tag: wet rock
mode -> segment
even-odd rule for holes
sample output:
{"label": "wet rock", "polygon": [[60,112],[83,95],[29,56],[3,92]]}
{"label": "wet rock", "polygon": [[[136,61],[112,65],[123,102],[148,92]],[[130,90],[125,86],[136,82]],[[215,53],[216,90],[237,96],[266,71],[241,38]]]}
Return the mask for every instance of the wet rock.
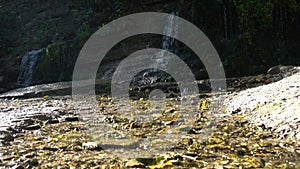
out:
{"label": "wet rock", "polygon": [[5,142],[9,142],[14,140],[14,138],[12,134],[10,132],[6,131],[0,131],[0,140],[4,141]]}
{"label": "wet rock", "polygon": [[41,128],[41,126],[36,124],[32,125],[30,125],[23,128],[26,130],[36,130]]}
{"label": "wet rock", "polygon": [[13,134],[15,134],[19,132],[10,126],[6,129],[6,130]]}
{"label": "wet rock", "polygon": [[29,118],[24,117],[22,118],[17,118],[11,121],[14,123],[19,123],[20,126],[26,126],[34,124],[34,120]]}
{"label": "wet rock", "polygon": [[14,169],[24,169],[24,167],[22,165],[18,164],[14,165],[11,167]]}
{"label": "wet rock", "polygon": [[13,120],[11,125],[12,125],[11,127],[18,132],[21,132],[23,129],[28,130],[34,130],[36,129],[31,129],[31,127],[36,125],[34,120],[32,119],[27,118],[23,119],[20,118],[18,119]]}
{"label": "wet rock", "polygon": [[91,150],[103,150],[97,142],[85,142],[87,143],[83,143],[82,146],[84,149]]}
{"label": "wet rock", "polygon": [[78,117],[74,117],[70,116],[72,117],[68,116],[70,117],[63,117],[63,121],[70,122],[79,121],[79,118]]}
{"label": "wet rock", "polygon": [[[50,95],[51,96],[62,96],[71,95],[72,93],[72,81],[68,81],[70,82],[61,82],[45,84],[38,85],[15,89],[2,94],[0,94],[0,98],[7,99],[13,99],[20,98],[24,99],[33,98],[43,98],[45,95],[48,99]],[[100,86],[100,87],[104,85],[102,81],[97,81],[95,82],[97,83],[92,85]],[[84,88],[86,84],[82,85],[84,86],[80,86],[77,88]]]}
{"label": "wet rock", "polygon": [[286,73],[292,71],[293,71],[294,67],[293,66],[289,66],[277,65],[278,66],[271,67],[267,72],[267,74],[276,75],[274,74]]}
{"label": "wet rock", "polygon": [[64,95],[71,94],[72,83],[70,82],[57,82],[59,83],[45,84],[27,87],[25,88],[16,89],[2,94],[1,93],[0,98],[27,98],[42,97],[46,95],[55,95],[59,96]]}
{"label": "wet rock", "polygon": [[32,119],[36,119],[41,121],[45,121],[51,119],[51,117],[47,115],[38,113],[39,114],[36,114],[28,116],[28,118]]}
{"label": "wet rock", "polygon": [[5,112],[11,111],[15,109],[11,107],[6,107],[8,108],[3,108],[2,111]]}
{"label": "wet rock", "polygon": [[37,159],[29,159],[24,162],[28,167],[29,168],[36,166],[38,166],[38,164],[39,164]]}
{"label": "wet rock", "polygon": [[279,66],[270,67],[272,68],[268,69],[267,74],[279,74],[280,72],[280,67],[282,66],[277,65]]}
{"label": "wet rock", "polygon": [[51,124],[55,124],[59,123],[59,120],[57,119],[50,119],[46,121],[45,124],[46,125]]}
{"label": "wet rock", "polygon": [[124,165],[128,168],[141,168],[145,167],[144,164],[134,159],[130,160]]}

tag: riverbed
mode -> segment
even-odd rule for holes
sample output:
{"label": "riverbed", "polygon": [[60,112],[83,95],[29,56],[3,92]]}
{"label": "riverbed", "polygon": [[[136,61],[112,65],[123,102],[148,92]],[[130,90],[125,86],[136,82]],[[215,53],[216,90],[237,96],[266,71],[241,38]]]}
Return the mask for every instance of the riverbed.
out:
{"label": "riverbed", "polygon": [[[199,102],[193,104],[197,112],[194,123],[184,138],[178,140],[178,142],[165,151],[155,154],[127,158],[120,154],[112,152],[109,148],[105,148],[88,132],[90,128],[84,122],[78,112],[71,95],[55,96],[46,95],[33,98],[14,98],[0,99],[1,120],[0,137],[1,142],[0,151],[1,168],[124,168],[300,168],[300,144],[296,129],[283,133],[278,125],[271,128],[258,122],[263,122],[258,114],[265,110],[264,104],[249,110],[246,106],[250,106],[257,101],[237,104],[236,98],[244,96],[248,98],[257,98],[254,94],[264,90],[273,85],[274,90],[281,85],[288,84],[283,80],[287,80],[290,86],[292,81],[297,84],[298,74],[284,78],[280,81],[271,84],[268,78],[259,76],[246,78],[247,83],[232,81],[240,87],[260,82],[256,87],[240,91],[238,90],[214,97],[207,93],[198,94]],[[108,124],[112,126],[111,131],[126,132],[130,138],[147,138],[167,131],[177,120],[178,105],[181,99],[176,96],[168,98],[168,103],[163,112],[155,114],[152,120],[140,123],[121,116],[117,106],[109,95],[97,95],[97,101],[99,105],[97,111],[105,116]],[[284,99],[279,104],[276,95],[273,90],[273,95],[266,95],[273,99],[265,104],[267,106],[274,102],[278,105],[282,104],[283,110],[289,110],[286,105],[293,107],[297,100]],[[130,101],[137,109],[146,110],[149,106],[149,100],[145,98],[135,98]],[[213,131],[208,135],[206,139],[202,139],[205,134],[204,130],[214,115],[218,115],[218,121],[212,124]],[[215,102],[225,98],[224,107],[228,109],[211,109]],[[283,88],[277,91],[296,99],[297,92],[285,93]],[[283,126],[290,122],[293,127],[297,127],[298,123],[294,124],[290,121],[282,119]],[[232,99],[236,102],[226,102]],[[274,114],[268,116],[271,120]],[[233,104],[240,108],[233,108]],[[86,104],[81,107],[88,107]],[[257,112],[257,116],[253,117]],[[291,115],[286,113],[282,114]]]}

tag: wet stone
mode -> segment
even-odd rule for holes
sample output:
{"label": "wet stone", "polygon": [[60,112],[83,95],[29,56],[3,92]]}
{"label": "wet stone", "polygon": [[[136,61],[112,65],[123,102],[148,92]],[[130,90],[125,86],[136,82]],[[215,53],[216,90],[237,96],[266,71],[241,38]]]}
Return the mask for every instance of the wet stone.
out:
{"label": "wet stone", "polygon": [[26,130],[36,130],[41,128],[41,126],[36,124],[32,125],[30,125],[23,128]]}
{"label": "wet stone", "polygon": [[19,125],[29,125],[34,124],[34,120],[30,118],[20,118],[12,120],[13,123],[19,123]]}
{"label": "wet stone", "polygon": [[125,166],[129,168],[141,168],[145,167],[144,164],[136,160],[132,159],[133,160],[130,160],[127,162]]}
{"label": "wet stone", "polygon": [[77,117],[63,117],[63,121],[70,122],[80,121],[79,120],[79,118]]}
{"label": "wet stone", "polygon": [[14,140],[14,138],[12,134],[10,132],[6,131],[0,131],[0,140],[4,141],[5,142],[9,142]]}
{"label": "wet stone", "polygon": [[46,125],[52,124],[56,124],[60,122],[59,121],[58,119],[50,119],[46,121],[45,124]]}
{"label": "wet stone", "polygon": [[83,143],[82,146],[84,149],[91,150],[103,150],[98,143],[94,142],[85,142],[87,143]]}
{"label": "wet stone", "polygon": [[43,114],[37,114],[29,116],[28,117],[28,118],[33,119],[42,120],[40,121],[45,121],[51,119],[51,117]]}
{"label": "wet stone", "polygon": [[30,159],[26,160],[25,163],[26,164],[29,166],[27,167],[31,167],[38,166],[38,164],[39,164],[37,159],[28,160]]}
{"label": "wet stone", "polygon": [[25,168],[21,165],[15,164],[17,165],[13,165],[12,168],[15,169],[23,169]]}

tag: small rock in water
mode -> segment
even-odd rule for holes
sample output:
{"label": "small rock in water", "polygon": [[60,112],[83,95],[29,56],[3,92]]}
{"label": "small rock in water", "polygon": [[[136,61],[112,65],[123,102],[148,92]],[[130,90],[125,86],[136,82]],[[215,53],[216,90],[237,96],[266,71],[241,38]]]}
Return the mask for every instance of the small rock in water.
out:
{"label": "small rock in water", "polygon": [[267,72],[267,74],[271,74],[273,75],[285,72],[292,71],[293,71],[294,66],[293,68],[293,66],[289,66],[277,65],[278,66],[271,67]]}
{"label": "small rock in water", "polygon": [[6,129],[6,130],[13,134],[15,134],[19,132],[10,126]]}
{"label": "small rock in water", "polygon": [[276,74],[279,74],[280,72],[280,66],[282,65],[277,65],[279,66],[270,67],[272,68],[268,69],[267,74],[274,74],[272,75]]}
{"label": "small rock in water", "polygon": [[65,116],[64,121],[69,122],[79,121],[79,118],[77,117],[66,117]]}
{"label": "small rock in water", "polygon": [[6,142],[13,141],[14,139],[14,138],[11,133],[10,133],[7,131],[0,131],[0,140],[2,140]]}
{"label": "small rock in water", "polygon": [[31,167],[36,166],[38,166],[39,163],[37,159],[29,159],[27,160],[23,163],[27,164],[27,166],[31,168]]}
{"label": "small rock in water", "polygon": [[99,143],[93,142],[85,142],[87,143],[83,143],[82,146],[83,147],[86,149],[91,150],[104,150],[97,144]]}
{"label": "small rock in water", "polygon": [[41,128],[41,126],[36,124],[32,125],[30,125],[23,128],[26,130],[36,130]]}
{"label": "small rock in water", "polygon": [[41,136],[42,135],[42,131],[40,130],[35,130],[33,133],[33,135],[37,136]]}
{"label": "small rock in water", "polygon": [[133,160],[129,160],[126,164],[126,167],[129,168],[140,168],[144,167],[144,164],[136,160],[132,159]]}
{"label": "small rock in water", "polygon": [[59,120],[55,119],[49,119],[51,120],[47,120],[45,123],[45,125],[51,124],[55,124],[59,123]]}

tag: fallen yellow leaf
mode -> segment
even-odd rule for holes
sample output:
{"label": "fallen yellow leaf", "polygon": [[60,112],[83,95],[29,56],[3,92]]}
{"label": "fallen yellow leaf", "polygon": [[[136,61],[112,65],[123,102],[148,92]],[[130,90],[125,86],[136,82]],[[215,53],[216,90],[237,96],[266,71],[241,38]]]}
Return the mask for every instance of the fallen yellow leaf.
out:
{"label": "fallen yellow leaf", "polygon": [[99,106],[100,109],[104,109],[104,104],[102,103],[100,103]]}
{"label": "fallen yellow leaf", "polygon": [[173,165],[172,161],[168,160],[170,161],[167,161],[164,163],[156,165],[148,166],[148,168],[153,169],[162,169],[168,166],[173,166]]}
{"label": "fallen yellow leaf", "polygon": [[198,106],[199,109],[208,109],[208,101],[206,100],[204,100],[200,102]]}
{"label": "fallen yellow leaf", "polygon": [[262,81],[262,77],[257,77],[256,76],[255,81],[259,82]]}

